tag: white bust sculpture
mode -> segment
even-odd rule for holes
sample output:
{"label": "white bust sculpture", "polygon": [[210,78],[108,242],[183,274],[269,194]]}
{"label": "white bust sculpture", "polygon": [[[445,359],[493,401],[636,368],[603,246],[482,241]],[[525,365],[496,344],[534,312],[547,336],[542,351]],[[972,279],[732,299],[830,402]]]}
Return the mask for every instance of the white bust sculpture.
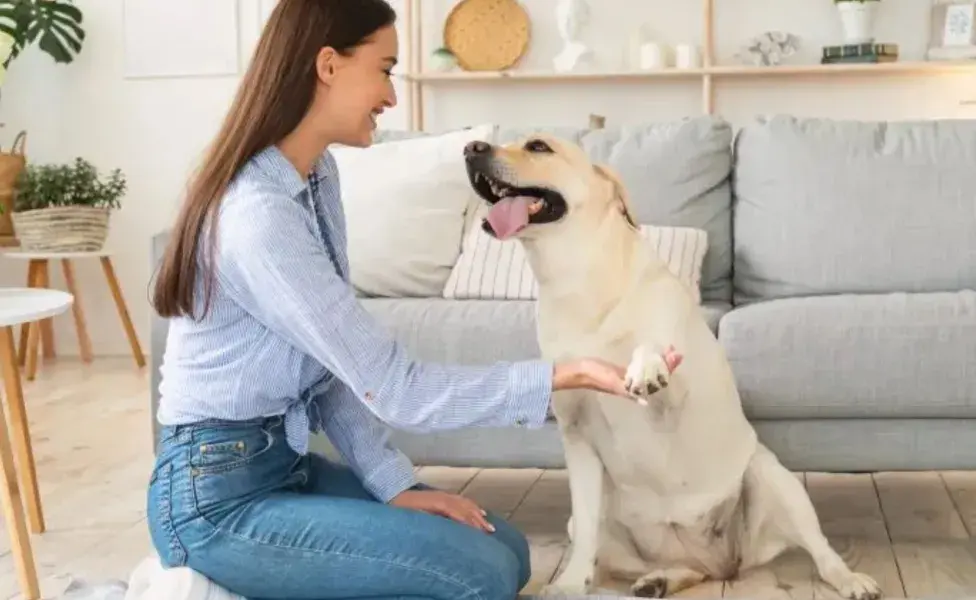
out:
{"label": "white bust sculpture", "polygon": [[579,40],[580,32],[588,22],[590,16],[589,7],[586,0],[559,0],[556,9],[556,22],[563,44],[561,51],[554,57],[553,64],[556,71],[563,72],[571,71],[581,64],[589,61],[593,55],[593,51]]}

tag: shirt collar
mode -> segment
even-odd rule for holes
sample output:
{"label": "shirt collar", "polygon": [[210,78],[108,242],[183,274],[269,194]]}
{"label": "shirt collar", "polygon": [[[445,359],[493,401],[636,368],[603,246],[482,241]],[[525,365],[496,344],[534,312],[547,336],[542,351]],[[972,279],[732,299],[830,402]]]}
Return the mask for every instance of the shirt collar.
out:
{"label": "shirt collar", "polygon": [[[296,197],[308,188],[308,180],[301,175],[291,162],[287,159],[276,145],[272,144],[261,151],[254,157],[253,162],[256,167],[262,171],[275,182],[283,186],[287,194],[291,197]],[[325,177],[327,170],[326,152],[316,160],[309,176],[320,180]]]}

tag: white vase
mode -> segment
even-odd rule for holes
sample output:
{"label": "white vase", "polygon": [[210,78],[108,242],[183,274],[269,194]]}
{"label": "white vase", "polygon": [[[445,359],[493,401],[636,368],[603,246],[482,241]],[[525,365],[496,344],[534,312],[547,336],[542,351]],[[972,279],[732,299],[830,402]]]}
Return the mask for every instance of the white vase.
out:
{"label": "white vase", "polygon": [[873,25],[878,2],[873,0],[863,2],[853,1],[844,1],[837,4],[844,32],[844,39],[847,44],[869,43],[873,41]]}

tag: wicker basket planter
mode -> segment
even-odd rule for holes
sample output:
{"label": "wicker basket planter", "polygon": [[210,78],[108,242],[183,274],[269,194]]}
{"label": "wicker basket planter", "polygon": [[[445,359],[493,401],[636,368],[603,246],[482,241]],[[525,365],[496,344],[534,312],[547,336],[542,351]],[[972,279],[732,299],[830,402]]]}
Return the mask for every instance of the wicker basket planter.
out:
{"label": "wicker basket planter", "polygon": [[15,232],[22,251],[39,252],[88,252],[102,250],[107,237],[109,223],[110,207],[72,206],[61,206],[15,212],[12,215]]}

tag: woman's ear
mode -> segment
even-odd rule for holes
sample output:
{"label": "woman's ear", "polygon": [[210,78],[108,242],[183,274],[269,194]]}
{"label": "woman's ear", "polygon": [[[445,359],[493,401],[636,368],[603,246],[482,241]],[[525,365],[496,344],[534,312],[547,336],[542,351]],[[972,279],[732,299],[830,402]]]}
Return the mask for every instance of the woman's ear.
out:
{"label": "woman's ear", "polygon": [[332,47],[323,47],[318,53],[316,57],[316,74],[320,81],[327,84],[331,84],[336,72],[336,63],[339,56],[337,52]]}

